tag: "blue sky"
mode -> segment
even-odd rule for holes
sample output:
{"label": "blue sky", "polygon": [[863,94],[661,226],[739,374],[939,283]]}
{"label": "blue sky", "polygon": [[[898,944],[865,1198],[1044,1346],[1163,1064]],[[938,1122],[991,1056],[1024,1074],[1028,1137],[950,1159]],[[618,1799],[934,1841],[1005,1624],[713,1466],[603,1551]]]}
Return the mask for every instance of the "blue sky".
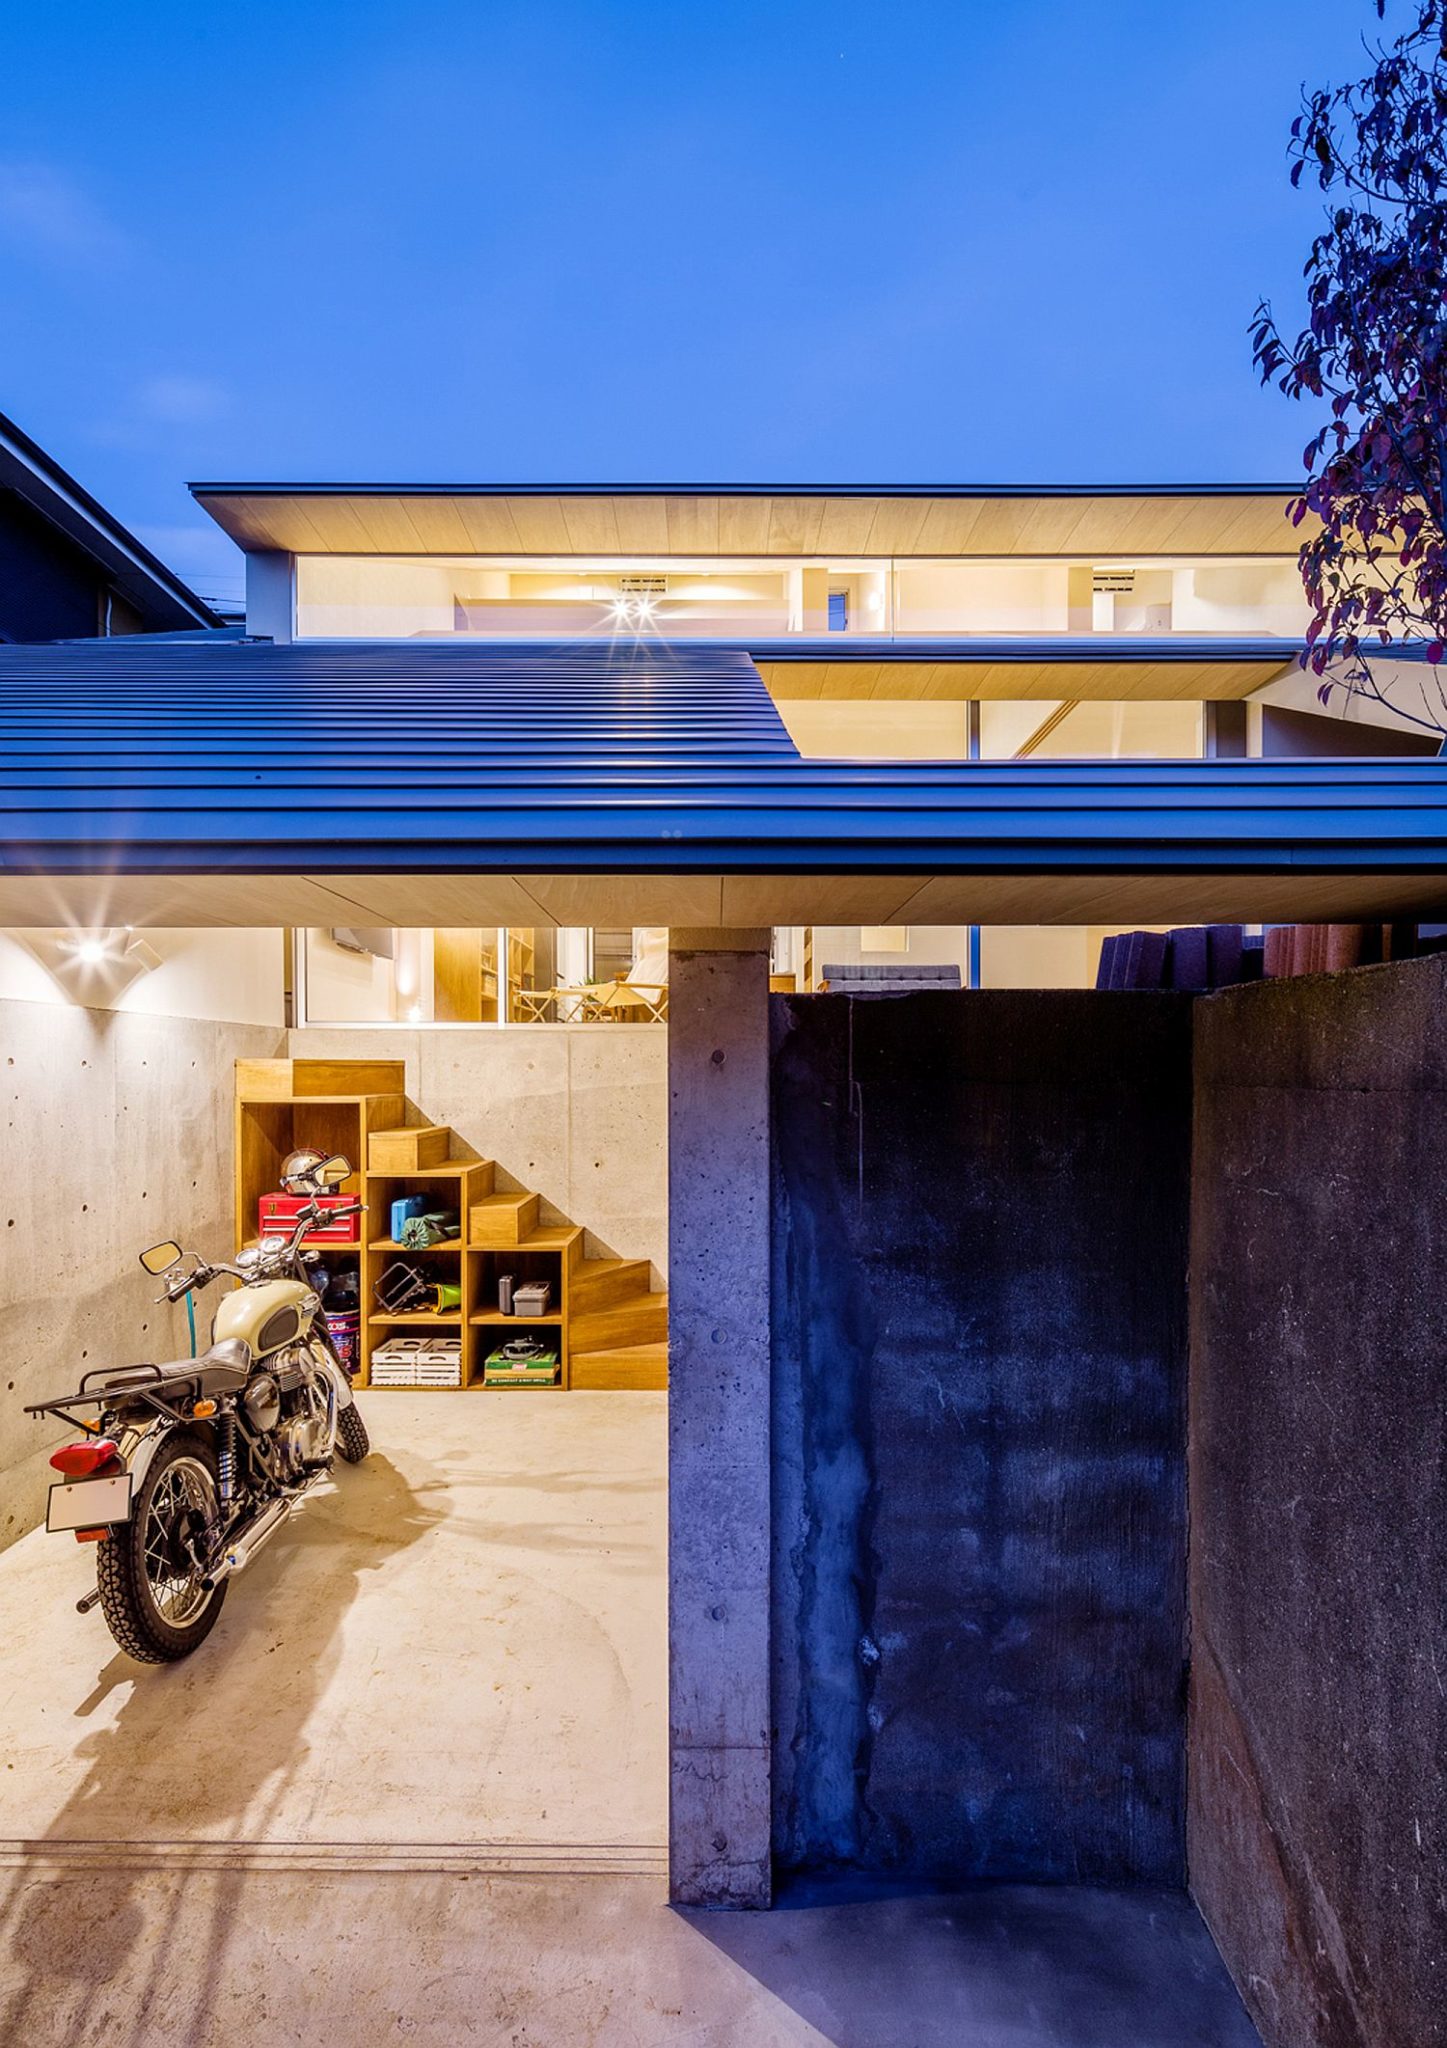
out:
{"label": "blue sky", "polygon": [[10,11],[0,132],[0,405],[207,595],[239,591],[239,558],[184,494],[187,479],[982,481],[1268,479],[1298,475],[1307,420],[1252,379],[1245,324],[1261,291],[1292,313],[1318,203],[1287,188],[1284,144],[1299,85],[1356,71],[1370,0],[1119,0],[1117,5],[920,0],[824,5],[575,0],[246,5],[77,0]]}

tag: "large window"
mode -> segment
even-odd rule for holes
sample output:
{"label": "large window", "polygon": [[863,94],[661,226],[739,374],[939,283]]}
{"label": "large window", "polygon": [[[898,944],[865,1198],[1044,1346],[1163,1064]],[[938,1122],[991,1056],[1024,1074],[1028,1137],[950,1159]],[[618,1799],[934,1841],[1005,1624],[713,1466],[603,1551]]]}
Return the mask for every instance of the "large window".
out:
{"label": "large window", "polygon": [[606,929],[544,928],[312,928],[298,933],[295,969],[297,1021],[314,1024],[477,1025],[658,1023],[666,1020],[668,983],[667,933],[659,928]]}
{"label": "large window", "polygon": [[799,634],[885,640],[946,635],[1088,635],[1092,634],[1301,636],[1307,620],[1295,558],[1095,562],[736,558],[349,557],[328,555],[297,558],[297,630],[301,637],[342,638],[484,637],[603,638],[623,632],[761,642]]}

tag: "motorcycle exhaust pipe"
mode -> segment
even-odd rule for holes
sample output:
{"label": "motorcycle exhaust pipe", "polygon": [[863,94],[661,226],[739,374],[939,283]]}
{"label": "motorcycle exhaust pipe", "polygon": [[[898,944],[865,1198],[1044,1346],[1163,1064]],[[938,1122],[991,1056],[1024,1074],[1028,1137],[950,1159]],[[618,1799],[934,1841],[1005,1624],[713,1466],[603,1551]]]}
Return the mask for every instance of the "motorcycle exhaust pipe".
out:
{"label": "motorcycle exhaust pipe", "polygon": [[297,1503],[292,1498],[274,1502],[257,1517],[228,1549],[202,1582],[208,1591],[243,1570],[289,1517]]}

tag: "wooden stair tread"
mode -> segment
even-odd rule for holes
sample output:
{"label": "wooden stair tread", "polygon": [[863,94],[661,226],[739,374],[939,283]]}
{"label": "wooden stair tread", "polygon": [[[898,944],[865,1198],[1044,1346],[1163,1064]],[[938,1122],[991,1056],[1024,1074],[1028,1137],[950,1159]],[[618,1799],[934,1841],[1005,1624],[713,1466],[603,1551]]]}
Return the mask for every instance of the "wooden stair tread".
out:
{"label": "wooden stair tread", "polygon": [[570,1382],[576,1388],[602,1390],[662,1390],[667,1388],[668,1366],[668,1347],[665,1340],[650,1343],[589,1352],[574,1352],[570,1366]]}
{"label": "wooden stair tread", "polygon": [[649,1291],[651,1268],[647,1260],[618,1258],[586,1258],[574,1271],[572,1283],[572,1301],[575,1314],[586,1313],[635,1294]]}
{"label": "wooden stair tread", "polygon": [[662,1341],[667,1335],[668,1296],[641,1290],[593,1309],[574,1310],[570,1318],[570,1335],[573,1354],[605,1351]]}

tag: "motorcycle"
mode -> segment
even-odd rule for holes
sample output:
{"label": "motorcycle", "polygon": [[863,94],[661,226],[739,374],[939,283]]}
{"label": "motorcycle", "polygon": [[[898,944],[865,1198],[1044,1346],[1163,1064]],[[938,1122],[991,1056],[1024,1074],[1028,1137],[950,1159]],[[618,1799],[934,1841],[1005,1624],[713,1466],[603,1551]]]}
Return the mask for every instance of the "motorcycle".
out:
{"label": "motorcycle", "polygon": [[[230,1261],[209,1262],[169,1240],[140,1254],[143,1269],[166,1282],[160,1299],[177,1304],[225,1275],[241,1283],[218,1303],[207,1350],[189,1360],[90,1370],[71,1395],[32,1404],[25,1412],[54,1414],[82,1433],[49,1459],[63,1479],[50,1488],[47,1527],[96,1544],[97,1584],[76,1606],[83,1614],[98,1604],[117,1645],[140,1662],[173,1662],[193,1652],[213,1629],[230,1586],[330,1469],[335,1455],[354,1465],[368,1454],[370,1443],[308,1269],[301,1241],[320,1224],[363,1212],[362,1203],[324,1209],[316,1198],[334,1191],[352,1174],[348,1160],[334,1154],[290,1187],[312,1199],[297,1213],[291,1235],[264,1235]],[[97,1409],[94,1423],[71,1411]]]}

